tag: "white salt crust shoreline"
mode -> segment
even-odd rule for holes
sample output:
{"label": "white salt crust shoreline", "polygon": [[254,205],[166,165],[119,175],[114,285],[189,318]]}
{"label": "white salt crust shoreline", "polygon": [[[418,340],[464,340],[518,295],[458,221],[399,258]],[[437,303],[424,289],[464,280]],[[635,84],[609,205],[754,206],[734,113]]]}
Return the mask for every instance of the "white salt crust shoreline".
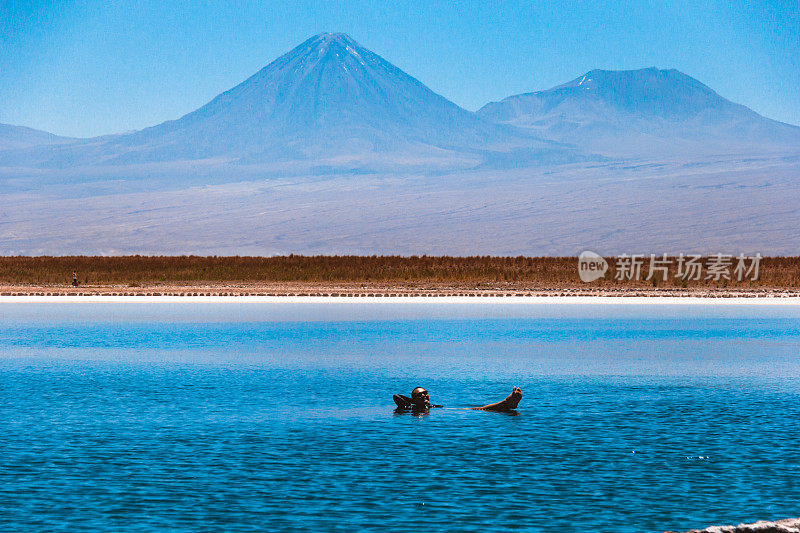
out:
{"label": "white salt crust shoreline", "polygon": [[484,305],[489,304],[546,305],[577,304],[624,306],[629,305],[706,305],[729,306],[800,306],[800,297],[794,296],[736,297],[689,297],[633,296],[487,296],[483,297],[469,296],[386,296],[376,297],[340,296],[195,296],[109,296],[95,295],[27,296],[0,296],[0,304],[5,303],[190,303],[195,304],[212,303],[216,304],[225,303],[318,304],[330,303],[347,304],[374,304],[378,305],[403,303],[424,304],[435,304]]}

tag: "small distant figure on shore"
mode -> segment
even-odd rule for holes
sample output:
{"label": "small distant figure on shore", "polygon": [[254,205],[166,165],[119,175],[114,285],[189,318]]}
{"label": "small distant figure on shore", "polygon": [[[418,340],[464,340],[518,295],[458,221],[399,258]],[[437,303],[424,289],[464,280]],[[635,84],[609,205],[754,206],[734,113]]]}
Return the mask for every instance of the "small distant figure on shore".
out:
{"label": "small distant figure on shore", "polygon": [[[394,394],[393,399],[397,406],[396,412],[403,412],[409,410],[413,413],[423,413],[432,408],[440,408],[443,406],[431,404],[428,391],[422,387],[417,387],[412,390],[410,398],[404,395]],[[521,389],[515,386],[512,391],[505,399],[498,402],[478,407],[467,408],[473,410],[497,411],[508,412],[516,409],[522,398],[522,393]]]}
{"label": "small distant figure on shore", "polygon": [[72,286],[76,286],[76,288],[79,284],[79,283],[76,271],[73,271],[72,276]]}

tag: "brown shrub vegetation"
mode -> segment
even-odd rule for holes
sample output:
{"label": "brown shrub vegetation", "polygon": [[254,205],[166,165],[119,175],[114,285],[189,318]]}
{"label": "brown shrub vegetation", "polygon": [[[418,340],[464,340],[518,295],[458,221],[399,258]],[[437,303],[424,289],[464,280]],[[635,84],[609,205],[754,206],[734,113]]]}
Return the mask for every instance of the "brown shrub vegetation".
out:
{"label": "brown shrub vegetation", "polygon": [[[463,257],[433,256],[296,256],[258,257],[136,256],[0,257],[0,285],[69,285],[75,269],[82,284],[99,285],[180,284],[248,282],[255,283],[285,282],[418,284],[427,283],[460,285],[499,284],[514,286],[540,286],[544,287],[573,286],[588,287],[578,279],[577,261],[576,257],[499,257],[485,256]],[[758,280],[738,281],[733,273],[734,259],[729,280],[706,279],[706,270],[700,280],[684,280],[676,276],[677,264],[673,257],[667,280],[663,281],[660,276],[647,281],[649,257],[644,259],[641,280],[616,280],[614,273],[616,258],[607,258],[610,268],[604,279],[595,281],[590,285],[598,288],[631,287],[695,288],[699,287],[782,288],[800,288],[800,257],[768,257],[761,260]]]}

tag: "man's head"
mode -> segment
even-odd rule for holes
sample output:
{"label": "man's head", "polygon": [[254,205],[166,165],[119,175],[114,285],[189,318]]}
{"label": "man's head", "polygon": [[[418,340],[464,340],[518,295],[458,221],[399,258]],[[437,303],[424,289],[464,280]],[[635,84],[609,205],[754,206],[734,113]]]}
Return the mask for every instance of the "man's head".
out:
{"label": "man's head", "polygon": [[415,408],[430,408],[430,400],[428,392],[425,388],[421,387],[417,387],[411,391],[411,395],[412,403]]}

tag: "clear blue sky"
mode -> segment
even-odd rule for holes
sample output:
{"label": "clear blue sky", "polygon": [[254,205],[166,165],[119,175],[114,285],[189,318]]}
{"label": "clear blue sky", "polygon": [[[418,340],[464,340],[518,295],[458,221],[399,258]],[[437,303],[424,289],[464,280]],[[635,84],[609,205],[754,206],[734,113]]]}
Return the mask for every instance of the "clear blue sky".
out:
{"label": "clear blue sky", "polygon": [[653,66],[678,69],[702,81],[726,98],[746,105],[771,118],[800,125],[800,1],[771,1],[711,0],[707,2],[691,2],[632,0],[555,2],[363,1],[297,0],[293,2],[174,2],[167,0],[124,2],[56,0],[48,1],[0,0],[0,121],[73,136],[89,136],[138,129],[181,116],[237,84],[308,37],[324,31],[344,32],[451,100],[471,110],[509,95],[544,89],[569,80],[593,68],[629,69]]}

